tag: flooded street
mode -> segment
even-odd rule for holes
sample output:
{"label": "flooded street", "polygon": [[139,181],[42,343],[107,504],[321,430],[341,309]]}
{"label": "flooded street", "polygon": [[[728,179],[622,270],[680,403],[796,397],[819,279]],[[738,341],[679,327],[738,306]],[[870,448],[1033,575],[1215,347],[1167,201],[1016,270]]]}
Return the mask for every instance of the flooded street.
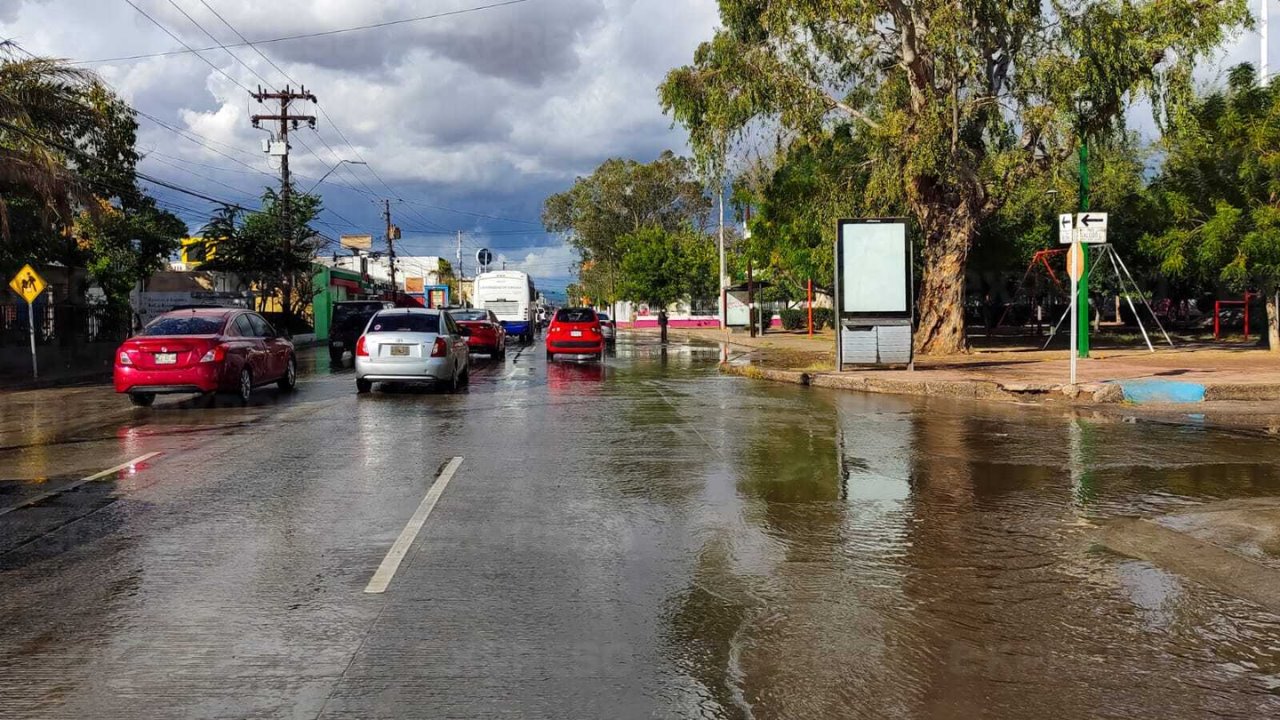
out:
{"label": "flooded street", "polygon": [[[1280,715],[1280,619],[1247,602],[1100,545],[1100,529],[1115,517],[1155,517],[1218,500],[1280,496],[1280,444],[1199,427],[1087,420],[1040,408],[844,393],[721,376],[716,347],[674,345],[664,351],[649,336],[623,337],[605,366],[545,361],[539,347],[476,366],[469,391],[454,395],[405,389],[356,396],[354,376],[308,349],[297,393],[261,390],[249,406],[163,399],[152,409],[135,409],[103,387],[12,393],[0,405],[0,718],[704,717],[709,718],[1254,718]],[[365,592],[367,584],[451,459],[462,458],[383,594]],[[145,456],[120,471],[86,478]]]}

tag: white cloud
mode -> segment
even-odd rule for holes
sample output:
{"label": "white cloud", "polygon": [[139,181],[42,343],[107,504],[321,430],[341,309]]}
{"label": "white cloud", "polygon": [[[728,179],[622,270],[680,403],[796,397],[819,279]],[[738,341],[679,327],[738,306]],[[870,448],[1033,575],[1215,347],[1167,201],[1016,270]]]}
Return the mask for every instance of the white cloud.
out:
{"label": "white cloud", "polygon": [[[390,193],[366,167],[343,167],[322,188],[326,205],[345,219],[325,213],[326,232],[379,231],[382,217],[369,192],[491,215],[537,220],[542,199],[611,156],[653,157],[666,148],[685,149],[685,137],[659,110],[655,90],[668,69],[691,58],[697,43],[710,37],[717,21],[715,0],[530,0],[519,4],[375,30],[259,45],[286,75],[314,92],[332,121],[319,117],[319,135],[306,129],[296,132],[291,165],[305,188],[341,158],[363,157],[392,188]],[[190,54],[90,65],[133,105],[167,123],[207,138],[212,151],[140,118],[140,147],[153,154],[142,163],[146,172],[217,197],[244,202],[259,195],[276,168],[259,150],[264,134],[250,127],[249,114],[269,111],[248,98],[244,88],[288,83],[282,73],[248,47],[204,52],[203,56],[235,82]],[[95,0],[0,0],[2,30],[32,52],[83,61],[173,50],[176,42],[123,2]],[[242,33],[255,40],[362,25],[483,5],[482,0],[367,0],[205,0]],[[567,277],[574,253],[554,237],[501,235],[538,228],[397,203],[396,222],[411,229],[467,229],[479,243],[489,231],[496,250],[535,275]],[[209,46],[209,38],[165,0],[135,0],[141,8],[193,47]],[[174,0],[223,43],[239,39],[197,0]],[[203,201],[157,190],[169,202],[185,206],[184,217],[195,226],[211,206]],[[446,236],[423,236],[424,250],[454,257]],[[357,148],[352,152],[334,128],[334,123]]]}

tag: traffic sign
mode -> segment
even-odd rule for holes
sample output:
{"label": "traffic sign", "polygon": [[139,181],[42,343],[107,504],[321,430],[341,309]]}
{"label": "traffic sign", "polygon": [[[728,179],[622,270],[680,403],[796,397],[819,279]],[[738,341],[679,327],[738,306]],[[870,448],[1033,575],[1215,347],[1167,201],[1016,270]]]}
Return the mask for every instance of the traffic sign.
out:
{"label": "traffic sign", "polygon": [[1077,242],[1071,244],[1067,254],[1067,271],[1070,278],[1074,281],[1079,281],[1084,272],[1084,253],[1087,252],[1082,243]]}
{"label": "traffic sign", "polygon": [[476,260],[482,267],[487,267],[491,265],[494,259],[493,253],[488,248],[482,248],[477,251]]}
{"label": "traffic sign", "polygon": [[1080,242],[1091,244],[1102,244],[1107,242],[1108,213],[1085,212],[1076,214],[1076,226]]}
{"label": "traffic sign", "polygon": [[10,288],[19,295],[29,304],[33,302],[47,287],[47,284],[28,263],[16,274],[9,284]]}
{"label": "traffic sign", "polygon": [[1068,213],[1059,215],[1058,225],[1059,239],[1060,244],[1071,244],[1074,240],[1073,232],[1074,228],[1074,216]]}

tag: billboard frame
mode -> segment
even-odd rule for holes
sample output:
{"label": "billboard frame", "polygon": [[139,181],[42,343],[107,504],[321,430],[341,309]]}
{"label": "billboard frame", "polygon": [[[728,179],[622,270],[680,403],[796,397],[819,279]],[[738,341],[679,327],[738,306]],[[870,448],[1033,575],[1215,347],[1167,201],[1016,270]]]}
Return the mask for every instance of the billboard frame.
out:
{"label": "billboard frame", "polygon": [[[915,318],[914,256],[914,245],[912,239],[913,225],[907,217],[883,217],[849,218],[838,220],[835,244],[833,315],[836,350],[836,370],[841,373],[845,367],[843,342],[842,338],[847,327],[888,326],[905,326],[913,334]],[[844,307],[844,261],[845,255],[844,240],[846,228],[866,225],[899,225],[903,227],[904,277],[903,285],[904,299],[904,311],[846,311]],[[906,366],[914,370],[914,353],[913,348]],[[913,336],[910,343],[915,344]]]}

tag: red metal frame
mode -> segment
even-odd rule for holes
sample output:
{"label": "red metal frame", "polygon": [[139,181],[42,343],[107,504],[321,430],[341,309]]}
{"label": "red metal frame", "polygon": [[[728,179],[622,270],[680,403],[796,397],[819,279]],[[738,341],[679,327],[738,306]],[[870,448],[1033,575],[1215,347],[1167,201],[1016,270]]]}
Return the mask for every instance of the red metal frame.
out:
{"label": "red metal frame", "polygon": [[1220,338],[1220,313],[1222,306],[1228,306],[1243,305],[1244,309],[1243,319],[1244,327],[1244,340],[1248,342],[1250,333],[1249,312],[1250,299],[1258,295],[1254,293],[1246,292],[1243,301],[1225,300],[1215,300],[1214,328],[1214,338],[1217,342]]}

